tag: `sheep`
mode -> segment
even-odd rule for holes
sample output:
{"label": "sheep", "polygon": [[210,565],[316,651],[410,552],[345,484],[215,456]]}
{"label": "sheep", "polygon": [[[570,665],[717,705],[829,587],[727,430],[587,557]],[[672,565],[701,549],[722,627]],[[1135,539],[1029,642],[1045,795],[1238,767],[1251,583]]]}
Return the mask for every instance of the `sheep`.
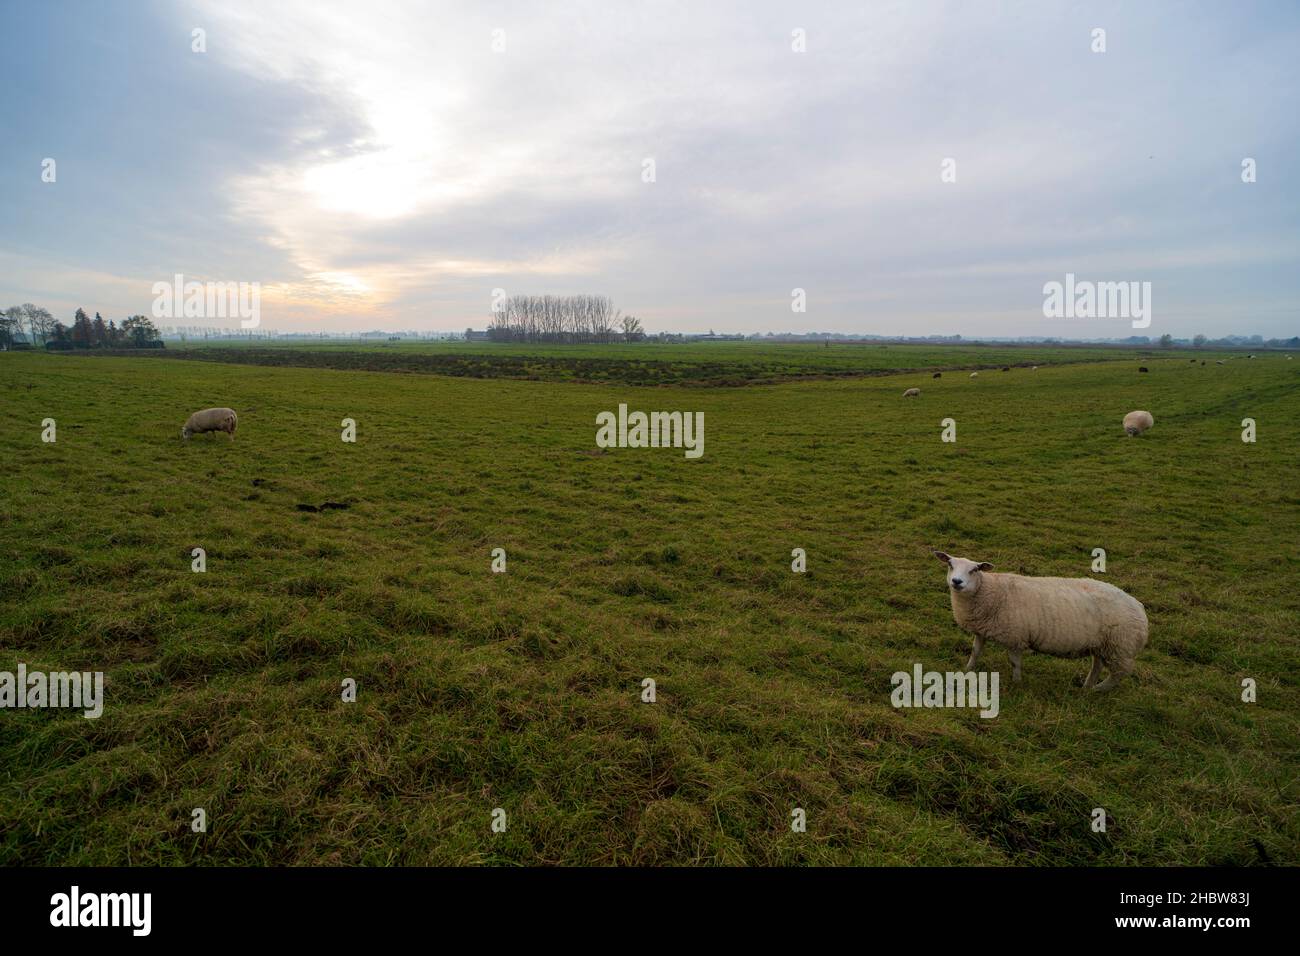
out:
{"label": "sheep", "polygon": [[1216,360],[1216,365],[1220,365],[1220,366],[1224,365],[1224,361],[1222,360]]}
{"label": "sheep", "polygon": [[973,378],[978,376],[978,371],[973,371],[975,372],[970,373],[970,378]]}
{"label": "sheep", "polygon": [[935,372],[932,376],[933,379],[937,379],[941,378],[942,374],[941,372]]}
{"label": "sheep", "polygon": [[1010,367],[1002,367],[1001,371],[1005,372],[1009,372],[1010,371]]}
{"label": "sheep", "polygon": [[903,397],[918,397],[920,394],[920,388],[913,387],[908,389],[903,393]]}
{"label": "sheep", "polygon": [[1038,366],[1034,365],[1036,366],[1032,366],[1031,371],[1035,371],[1038,370]]}
{"label": "sheep", "polygon": [[1137,370],[1141,373],[1145,373],[1149,372],[1149,371],[1148,367],[1142,366]]}
{"label": "sheep", "polygon": [[1123,427],[1126,433],[1131,437],[1139,435],[1152,427],[1154,423],[1153,417],[1150,412],[1143,410],[1136,410],[1127,414],[1123,420]]}
{"label": "sheep", "polygon": [[227,408],[212,408],[195,412],[190,416],[181,430],[181,437],[187,441],[192,434],[205,432],[222,431],[228,433],[232,442],[237,425],[237,416],[233,409]]}
{"label": "sheep", "polygon": [[[990,563],[971,561],[934,550],[934,555],[948,566],[947,577],[953,614],[958,626],[974,635],[972,652],[964,670],[974,670],[987,639],[1006,648],[1013,670],[1012,681],[1020,681],[1022,652],[1026,649],[1066,658],[1092,656],[1092,666],[1083,688],[1108,692],[1133,670],[1136,656],[1148,641],[1148,622],[1143,605],[1129,594],[1110,584],[1089,578],[1031,577],[1008,573],[992,573]],[[1097,684],[1103,664],[1110,671],[1106,679]]]}

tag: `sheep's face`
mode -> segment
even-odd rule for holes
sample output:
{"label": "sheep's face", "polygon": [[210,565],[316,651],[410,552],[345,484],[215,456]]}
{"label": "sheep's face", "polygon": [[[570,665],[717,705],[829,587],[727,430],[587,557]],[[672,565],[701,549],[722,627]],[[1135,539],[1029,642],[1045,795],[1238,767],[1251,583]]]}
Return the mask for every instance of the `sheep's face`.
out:
{"label": "sheep's face", "polygon": [[183,426],[181,430],[181,435],[182,439],[187,440],[189,439],[192,433],[191,429],[187,426]]}
{"label": "sheep's face", "polygon": [[1140,432],[1140,429],[1134,426],[1126,426],[1125,430],[1128,436],[1133,437],[1137,436]]}
{"label": "sheep's face", "polygon": [[951,591],[964,596],[970,596],[976,594],[982,582],[982,572],[992,570],[992,565],[986,562],[974,562],[964,558],[954,557],[936,550],[934,555],[948,566],[947,581]]}

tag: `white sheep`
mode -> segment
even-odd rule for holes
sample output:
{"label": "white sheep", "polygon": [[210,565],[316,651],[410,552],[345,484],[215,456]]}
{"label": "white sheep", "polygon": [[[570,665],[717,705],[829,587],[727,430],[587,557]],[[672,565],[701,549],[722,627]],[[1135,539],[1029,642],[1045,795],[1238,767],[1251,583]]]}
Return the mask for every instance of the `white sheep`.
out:
{"label": "white sheep", "polygon": [[1149,411],[1141,410],[1136,410],[1127,414],[1123,420],[1123,427],[1126,433],[1131,437],[1139,435],[1152,427],[1154,423],[1153,417]]}
{"label": "white sheep", "polygon": [[978,371],[975,371],[969,374],[971,378],[978,377]]}
{"label": "white sheep", "polygon": [[[1068,659],[1092,655],[1092,666],[1083,686],[1108,691],[1133,670],[1136,656],[1148,641],[1148,622],[1142,603],[1115,586],[1089,578],[1028,577],[1009,573],[992,573],[990,563],[972,561],[935,551],[935,555],[948,566],[947,578],[954,618],[960,627],[974,635],[973,648],[965,669],[969,671],[976,667],[986,639],[1007,647],[1014,682],[1020,680],[1022,651],[1028,649]],[[1110,674],[1098,685],[1103,663]]]}
{"label": "white sheep", "polygon": [[908,389],[903,393],[903,397],[918,397],[920,394],[920,388],[913,387]]}
{"label": "white sheep", "polygon": [[1125,417],[1125,432],[1130,438],[1145,431],[1157,422],[1152,417],[1150,411],[1130,411]]}
{"label": "white sheep", "polygon": [[192,434],[205,432],[222,431],[228,433],[232,442],[237,425],[237,416],[234,410],[227,408],[210,408],[193,413],[182,428],[181,433],[182,438],[188,440]]}

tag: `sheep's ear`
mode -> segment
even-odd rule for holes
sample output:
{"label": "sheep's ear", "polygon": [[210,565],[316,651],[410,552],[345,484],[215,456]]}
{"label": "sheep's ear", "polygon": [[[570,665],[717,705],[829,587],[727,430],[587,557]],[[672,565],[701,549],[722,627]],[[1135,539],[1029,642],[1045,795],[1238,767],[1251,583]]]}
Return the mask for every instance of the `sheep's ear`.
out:
{"label": "sheep's ear", "polygon": [[986,562],[981,562],[978,566],[979,570],[984,571],[991,571],[993,568],[993,564]]}
{"label": "sheep's ear", "polygon": [[936,550],[932,552],[938,559],[946,564],[951,564],[951,557],[946,553]]}

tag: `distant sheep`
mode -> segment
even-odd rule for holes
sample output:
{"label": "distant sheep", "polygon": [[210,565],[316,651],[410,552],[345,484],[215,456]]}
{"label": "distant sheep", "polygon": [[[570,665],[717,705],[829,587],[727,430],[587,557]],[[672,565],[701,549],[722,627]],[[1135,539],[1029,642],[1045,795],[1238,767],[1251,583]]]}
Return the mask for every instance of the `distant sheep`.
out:
{"label": "distant sheep", "polygon": [[920,394],[920,388],[913,387],[908,389],[903,393],[903,397],[918,397]]}
{"label": "distant sheep", "polygon": [[970,373],[969,377],[973,378],[978,376],[978,371],[977,371]]}
{"label": "distant sheep", "polygon": [[1148,368],[1144,366],[1141,367],[1137,370],[1141,373],[1145,373],[1150,372]]}
{"label": "distant sheep", "polygon": [[[1108,691],[1133,670],[1137,654],[1148,642],[1148,621],[1142,603],[1115,586],[1089,578],[1030,577],[1007,573],[993,573],[988,562],[975,562],[937,551],[933,553],[948,566],[947,579],[954,618],[960,627],[974,635],[973,648],[965,670],[974,670],[987,639],[1007,648],[1014,681],[1020,680],[1022,652],[1027,649],[1066,658],[1092,656],[1092,667],[1084,683],[1085,689]],[[1103,664],[1109,671],[1108,678],[1097,684]]]}
{"label": "distant sheep", "polygon": [[1009,372],[1010,371],[1010,367],[1002,367],[1001,371],[1005,372]]}
{"label": "distant sheep", "polygon": [[932,376],[933,379],[936,379],[941,378],[942,373],[940,372],[935,372]]}
{"label": "distant sheep", "polygon": [[237,425],[237,416],[233,409],[227,408],[211,408],[193,413],[188,419],[181,431],[182,438],[188,440],[192,434],[208,432],[223,431],[229,434],[232,442]]}
{"label": "distant sheep", "polygon": [[1216,365],[1220,365],[1220,366],[1224,365],[1224,361],[1222,360],[1216,360]]}
{"label": "distant sheep", "polygon": [[1154,423],[1153,417],[1150,412],[1143,410],[1136,410],[1127,414],[1123,420],[1123,427],[1126,433],[1131,437],[1141,434],[1152,427]]}
{"label": "distant sheep", "polygon": [[1032,366],[1031,371],[1035,371],[1038,370],[1038,366]]}

